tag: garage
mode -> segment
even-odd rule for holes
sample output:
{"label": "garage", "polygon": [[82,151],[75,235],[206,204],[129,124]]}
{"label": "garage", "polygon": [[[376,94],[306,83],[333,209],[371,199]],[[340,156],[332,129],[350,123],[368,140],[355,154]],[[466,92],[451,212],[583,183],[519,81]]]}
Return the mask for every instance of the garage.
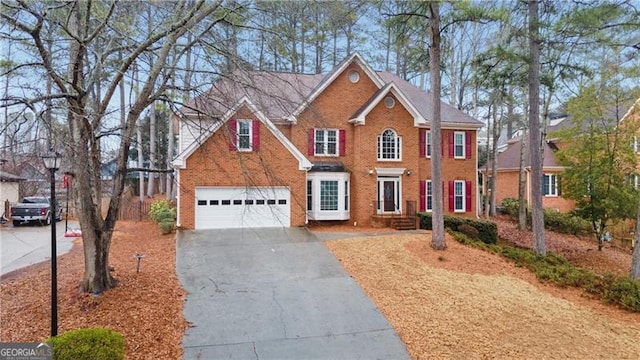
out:
{"label": "garage", "polygon": [[290,227],[290,191],[288,187],[195,187],[195,229],[241,228],[278,227]]}

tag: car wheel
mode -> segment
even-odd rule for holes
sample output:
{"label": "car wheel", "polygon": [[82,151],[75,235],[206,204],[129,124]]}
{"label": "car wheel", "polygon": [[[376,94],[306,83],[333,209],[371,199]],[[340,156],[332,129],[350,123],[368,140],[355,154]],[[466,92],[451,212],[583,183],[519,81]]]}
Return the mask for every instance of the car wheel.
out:
{"label": "car wheel", "polygon": [[16,227],[20,226],[20,224],[21,222],[17,220],[13,220],[12,222],[14,227]]}
{"label": "car wheel", "polygon": [[40,222],[42,226],[47,226],[51,224],[51,220],[52,216],[50,213],[49,216],[46,217],[46,220],[41,220]]}

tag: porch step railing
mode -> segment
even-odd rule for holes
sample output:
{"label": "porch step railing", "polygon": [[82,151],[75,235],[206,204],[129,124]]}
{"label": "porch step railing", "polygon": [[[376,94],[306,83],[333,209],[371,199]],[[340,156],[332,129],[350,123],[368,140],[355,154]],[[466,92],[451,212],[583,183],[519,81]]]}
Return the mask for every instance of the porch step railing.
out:
{"label": "porch step railing", "polygon": [[[391,204],[380,201],[372,201],[372,220],[376,223],[399,230],[413,230],[417,229],[416,201],[406,200],[404,208],[400,209],[396,204]],[[385,208],[385,204],[387,209],[394,209],[394,211],[381,211]]]}

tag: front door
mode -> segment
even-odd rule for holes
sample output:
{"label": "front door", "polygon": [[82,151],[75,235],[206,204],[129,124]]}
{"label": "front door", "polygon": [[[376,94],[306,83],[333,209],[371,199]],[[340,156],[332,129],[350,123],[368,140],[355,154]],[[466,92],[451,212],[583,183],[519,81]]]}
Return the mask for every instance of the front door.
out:
{"label": "front door", "polygon": [[394,177],[382,178],[382,177],[378,179],[378,209],[379,213],[400,213],[400,181],[399,177]]}

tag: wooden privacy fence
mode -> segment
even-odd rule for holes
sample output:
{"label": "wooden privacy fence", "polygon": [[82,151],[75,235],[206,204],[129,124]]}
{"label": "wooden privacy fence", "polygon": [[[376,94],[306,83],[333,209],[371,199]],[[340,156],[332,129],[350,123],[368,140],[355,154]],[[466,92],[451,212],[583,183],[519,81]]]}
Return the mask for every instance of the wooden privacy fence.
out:
{"label": "wooden privacy fence", "polygon": [[133,200],[129,201],[124,201],[122,202],[118,216],[118,220],[135,220],[140,221],[149,219],[149,213],[151,205],[151,202],[142,202]]}

